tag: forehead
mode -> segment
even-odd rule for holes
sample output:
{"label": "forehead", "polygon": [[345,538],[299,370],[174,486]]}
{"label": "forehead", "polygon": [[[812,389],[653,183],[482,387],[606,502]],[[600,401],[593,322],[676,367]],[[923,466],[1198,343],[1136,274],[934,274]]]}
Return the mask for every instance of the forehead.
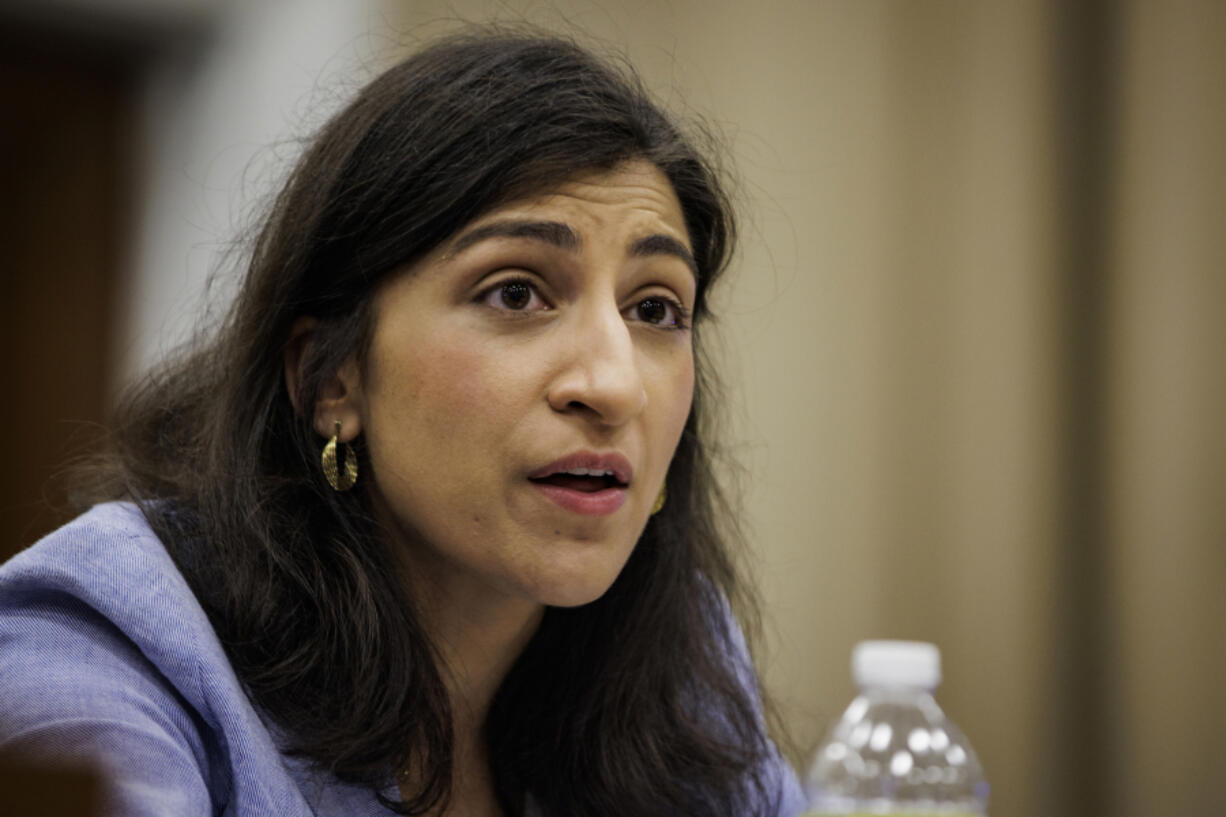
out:
{"label": "forehead", "polygon": [[680,202],[669,180],[659,168],[647,161],[637,160],[619,165],[613,169],[583,173],[533,196],[500,205],[467,225],[465,230],[499,220],[518,217],[549,218],[569,224],[582,231],[607,230],[632,234],[653,232],[669,235],[689,246],[689,239]]}

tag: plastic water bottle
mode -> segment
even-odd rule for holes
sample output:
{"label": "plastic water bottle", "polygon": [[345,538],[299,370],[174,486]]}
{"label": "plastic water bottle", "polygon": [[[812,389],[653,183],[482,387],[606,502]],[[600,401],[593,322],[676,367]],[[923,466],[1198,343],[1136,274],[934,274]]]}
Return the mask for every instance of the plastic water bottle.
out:
{"label": "plastic water bottle", "polygon": [[852,672],[860,692],[817,750],[806,779],[810,815],[949,815],[987,815],[988,787],[980,764],[968,741],[938,706],[932,694],[941,681],[940,655],[936,646],[921,642],[867,641],[856,645],[852,658]]}

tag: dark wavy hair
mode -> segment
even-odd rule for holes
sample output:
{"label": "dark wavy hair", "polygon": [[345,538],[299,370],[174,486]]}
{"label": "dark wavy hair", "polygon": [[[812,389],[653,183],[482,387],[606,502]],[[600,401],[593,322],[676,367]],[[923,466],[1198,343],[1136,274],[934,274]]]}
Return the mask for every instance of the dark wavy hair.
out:
{"label": "dark wavy hair", "polygon": [[603,597],[579,608],[552,608],[495,695],[484,727],[496,790],[507,814],[519,814],[529,793],[547,815],[746,815],[769,800],[763,765],[770,748],[733,609],[753,632],[757,624],[753,594],[739,577],[740,533],[714,478],[708,444],[712,374],[699,346],[710,287],[727,264],[735,234],[731,210],[716,167],[652,100],[629,68],[595,56],[569,40],[483,30],[443,40],[413,55],[372,81],[312,139],[258,233],[237,301],[217,330],[129,392],[119,411],[111,450],[88,472],[83,500],[136,499],[202,604],[255,704],[286,734],[290,750],[344,780],[382,789],[396,770],[413,769],[415,789],[385,805],[402,814],[423,814],[447,801],[451,787],[452,722],[440,659],[401,582],[363,490],[337,494],[324,482],[310,412],[295,412],[284,378],[283,355],[295,318],[312,315],[319,323],[301,368],[296,405],[313,406],[320,388],[350,355],[361,357],[371,329],[370,304],[374,289],[491,208],[629,160],[645,159],[664,171],[680,201],[700,276],[694,314],[697,380],[693,406],[667,476],[668,503],[650,521],[618,578]]}

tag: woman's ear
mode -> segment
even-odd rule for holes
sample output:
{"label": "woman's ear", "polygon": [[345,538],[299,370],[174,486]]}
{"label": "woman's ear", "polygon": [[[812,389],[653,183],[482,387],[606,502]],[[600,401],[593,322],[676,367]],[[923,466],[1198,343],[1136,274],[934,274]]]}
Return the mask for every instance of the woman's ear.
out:
{"label": "woman's ear", "polygon": [[310,345],[314,342],[318,321],[314,318],[305,316],[297,318],[293,325],[284,352],[285,385],[296,414],[311,410],[314,430],[324,438],[331,438],[336,432],[336,422],[341,424],[339,442],[349,442],[359,435],[362,429],[361,388],[356,361],[351,357],[330,377],[324,382],[316,396],[315,404],[309,408],[299,405],[298,387],[304,376],[303,367],[309,356]]}

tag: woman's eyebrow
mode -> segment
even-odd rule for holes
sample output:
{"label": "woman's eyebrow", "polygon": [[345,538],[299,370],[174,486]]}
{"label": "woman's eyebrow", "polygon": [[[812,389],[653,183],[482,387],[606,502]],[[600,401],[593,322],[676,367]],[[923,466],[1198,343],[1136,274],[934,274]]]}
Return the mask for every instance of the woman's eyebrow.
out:
{"label": "woman's eyebrow", "polygon": [[579,236],[566,224],[553,221],[517,220],[500,220],[477,227],[461,235],[454,241],[449,255],[454,255],[482,241],[495,237],[518,238],[527,238],[543,242],[565,250],[577,250],[581,244]]}
{"label": "woman's eyebrow", "polygon": [[[491,238],[526,238],[538,241],[569,251],[578,250],[582,243],[580,236],[568,225],[558,221],[506,219],[493,222],[476,227],[455,239],[447,255],[453,256],[476,244]],[[634,240],[629,247],[629,255],[636,257],[667,255],[677,257],[687,265],[694,277],[698,277],[697,264],[690,250],[679,240],[664,234],[653,234]]]}
{"label": "woman's eyebrow", "polygon": [[692,253],[683,243],[672,237],[664,234],[654,234],[635,240],[630,247],[630,255],[638,257],[657,255],[669,255],[677,257],[686,263],[696,280],[699,276],[697,265]]}

